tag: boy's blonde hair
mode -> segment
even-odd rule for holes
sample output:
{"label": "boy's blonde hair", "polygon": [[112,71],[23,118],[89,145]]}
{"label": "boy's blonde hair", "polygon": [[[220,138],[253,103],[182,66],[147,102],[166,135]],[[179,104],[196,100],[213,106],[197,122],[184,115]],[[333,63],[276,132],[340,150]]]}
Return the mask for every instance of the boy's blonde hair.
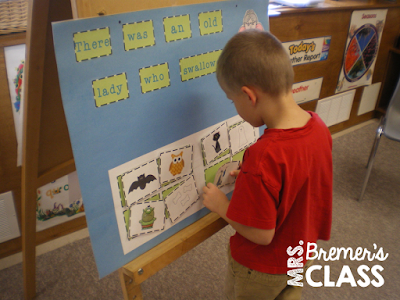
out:
{"label": "boy's blonde hair", "polygon": [[262,91],[272,96],[279,96],[287,93],[292,90],[294,75],[292,64],[280,41],[274,36],[268,32],[255,29],[253,30],[246,30],[237,34],[230,39],[224,48],[218,60],[216,72],[217,78],[219,82],[223,82],[225,86],[233,92],[239,92],[242,86],[251,86],[260,88]]}

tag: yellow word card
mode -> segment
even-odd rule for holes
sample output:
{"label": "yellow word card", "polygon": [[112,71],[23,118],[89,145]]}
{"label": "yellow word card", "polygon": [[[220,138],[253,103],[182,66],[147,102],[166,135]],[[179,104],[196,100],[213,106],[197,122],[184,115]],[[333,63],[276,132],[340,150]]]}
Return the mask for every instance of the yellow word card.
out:
{"label": "yellow word card", "polygon": [[182,82],[213,73],[216,71],[216,67],[217,61],[222,51],[223,50],[217,50],[210,52],[201,54],[180,59],[179,63],[180,67],[181,80]]}
{"label": "yellow word card", "polygon": [[122,73],[117,75],[107,77],[95,80],[92,83],[93,90],[96,107],[98,107],[122,100],[123,100],[129,97],[129,91],[128,89],[126,73]]}
{"label": "yellow word card", "polygon": [[214,11],[199,13],[198,17],[200,33],[202,36],[205,35],[221,32],[223,31],[222,16],[222,12],[221,10],[218,10]]}
{"label": "yellow word card", "polygon": [[169,17],[167,17],[163,19],[164,27],[164,31],[166,42],[170,42],[184,39],[191,38],[192,36],[190,20],[190,16],[187,14],[188,15],[184,15]]}
{"label": "yellow word card", "polygon": [[155,39],[154,34],[153,23],[152,19],[147,21],[138,22],[132,23],[128,23],[123,25],[123,32],[125,49],[126,51],[131,50],[147,47],[155,45]]}
{"label": "yellow word card", "polygon": [[148,67],[142,68],[139,71],[140,80],[141,88],[143,94],[149,92],[170,86],[170,82],[169,71],[168,63],[164,63],[162,64],[156,65]]}
{"label": "yellow word card", "polygon": [[99,57],[111,55],[112,53],[111,40],[109,27],[99,28],[98,29],[74,33],[73,37],[76,59],[77,62],[88,60]]}

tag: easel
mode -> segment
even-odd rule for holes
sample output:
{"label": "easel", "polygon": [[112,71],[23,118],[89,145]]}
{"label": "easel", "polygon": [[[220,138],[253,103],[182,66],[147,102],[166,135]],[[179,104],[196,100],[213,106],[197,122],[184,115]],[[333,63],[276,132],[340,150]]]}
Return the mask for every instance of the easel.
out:
{"label": "easel", "polygon": [[[28,11],[27,54],[25,69],[25,94],[24,129],[23,139],[24,143],[22,177],[22,237],[23,271],[25,299],[33,299],[36,294],[35,258],[36,238],[36,191],[39,187],[70,173],[76,170],[62,105],[53,45],[51,22],[79,18],[96,17],[104,15],[172,6],[211,2],[216,0],[190,0],[124,1],[106,0],[102,1],[78,0],[29,0]],[[209,214],[123,267],[119,271],[125,299],[141,299],[140,283],[188,251],[225,226],[226,222],[214,214]],[[84,217],[62,224],[72,231],[82,228],[85,224]]]}
{"label": "easel", "polygon": [[139,300],[143,299],[141,293],[140,284],[166,266],[171,263],[190,250],[227,225],[227,223],[215,213],[210,213],[194,223],[158,245],[119,269],[119,274],[125,300],[130,300],[134,299]]}
{"label": "easel", "polygon": [[[25,299],[31,299],[35,297],[36,291],[36,280],[35,276],[36,266],[35,261],[36,233],[36,192],[37,188],[75,170],[74,162],[67,128],[62,106],[57,71],[52,43],[51,25],[52,21],[67,19],[72,17],[69,1],[31,0],[28,6],[28,25],[26,46],[27,44],[25,71],[24,125],[23,142],[22,193],[21,197],[22,205],[22,244]],[[85,218],[80,218],[65,224],[65,226],[76,229],[78,223],[85,224]],[[56,135],[60,138],[55,140]]]}

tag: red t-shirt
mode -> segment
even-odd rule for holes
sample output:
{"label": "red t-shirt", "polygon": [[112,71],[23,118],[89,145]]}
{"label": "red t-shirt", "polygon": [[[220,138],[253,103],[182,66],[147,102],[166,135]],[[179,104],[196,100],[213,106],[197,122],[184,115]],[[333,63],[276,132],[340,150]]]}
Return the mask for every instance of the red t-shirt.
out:
{"label": "red t-shirt", "polygon": [[260,272],[274,274],[285,274],[290,269],[287,265],[288,255],[286,251],[289,246],[293,248],[299,245],[301,239],[304,243],[303,263],[305,264],[306,246],[308,242],[315,242],[319,239],[329,240],[330,236],[332,215],[332,140],[329,130],[317,114],[310,112],[312,117],[304,127],[289,129],[266,129],[264,133],[255,144],[248,148],[244,155],[242,167],[236,182],[234,190],[227,213],[228,218],[243,225],[263,229],[275,229],[275,236],[269,245],[258,245],[246,239],[238,233],[231,237],[230,244],[232,257],[239,263],[249,268]]}

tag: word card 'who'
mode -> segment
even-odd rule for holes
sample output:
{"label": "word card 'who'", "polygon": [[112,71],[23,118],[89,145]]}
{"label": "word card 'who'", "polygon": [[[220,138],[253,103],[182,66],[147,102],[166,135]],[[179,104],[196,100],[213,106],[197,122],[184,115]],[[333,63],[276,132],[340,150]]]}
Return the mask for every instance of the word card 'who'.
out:
{"label": "word card 'who'", "polygon": [[149,92],[170,86],[169,68],[168,63],[160,64],[139,69],[139,72],[141,88],[143,94]]}

